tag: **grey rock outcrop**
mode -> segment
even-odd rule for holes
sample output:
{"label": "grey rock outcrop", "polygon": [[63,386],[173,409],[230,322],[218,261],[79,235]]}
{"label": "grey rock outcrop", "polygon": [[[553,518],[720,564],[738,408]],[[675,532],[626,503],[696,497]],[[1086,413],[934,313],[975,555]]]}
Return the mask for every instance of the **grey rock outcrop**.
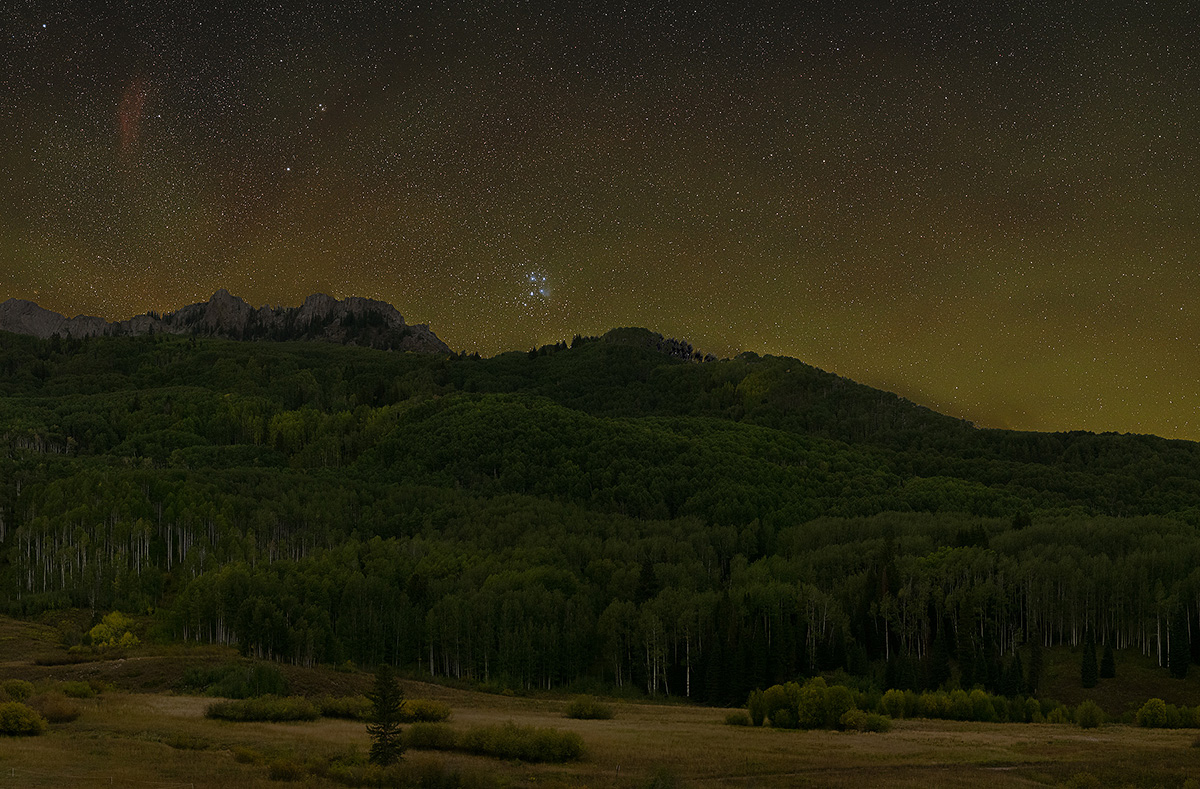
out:
{"label": "grey rock outcrop", "polygon": [[66,317],[25,300],[10,299],[0,305],[0,330],[46,338],[56,335],[75,338],[109,335],[139,335],[163,333],[243,340],[312,340],[416,352],[451,353],[450,349],[424,324],[409,325],[392,305],[382,301],[356,297],[339,300],[324,294],[312,294],[301,306],[291,308],[264,306],[257,309],[221,288],[207,301],[190,305],[162,316],[150,313],[111,323],[94,316]]}

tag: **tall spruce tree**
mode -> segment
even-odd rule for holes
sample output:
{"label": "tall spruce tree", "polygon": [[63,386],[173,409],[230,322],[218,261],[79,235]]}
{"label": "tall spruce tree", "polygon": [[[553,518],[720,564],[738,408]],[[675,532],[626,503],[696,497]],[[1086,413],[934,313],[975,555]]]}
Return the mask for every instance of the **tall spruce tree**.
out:
{"label": "tall spruce tree", "polygon": [[1099,676],[1106,679],[1115,678],[1115,656],[1111,641],[1106,644],[1100,665]]}
{"label": "tall spruce tree", "polygon": [[1090,628],[1085,635],[1081,665],[1081,680],[1083,688],[1094,688],[1098,682],[1098,670],[1095,640]]}
{"label": "tall spruce tree", "polygon": [[1042,674],[1044,670],[1044,657],[1040,637],[1040,633],[1035,630],[1030,645],[1030,655],[1026,687],[1029,694],[1036,696],[1038,691]]}
{"label": "tall spruce tree", "polygon": [[1178,607],[1173,614],[1169,627],[1169,636],[1170,640],[1168,654],[1169,668],[1171,676],[1180,679],[1186,678],[1191,659],[1191,650],[1188,636],[1187,617],[1184,607]]}
{"label": "tall spruce tree", "polygon": [[372,704],[371,719],[366,728],[372,740],[368,758],[371,763],[386,766],[394,763],[402,756],[403,748],[400,736],[401,732],[400,724],[403,700],[402,691],[390,665],[382,663],[376,671],[374,686],[366,695]]}

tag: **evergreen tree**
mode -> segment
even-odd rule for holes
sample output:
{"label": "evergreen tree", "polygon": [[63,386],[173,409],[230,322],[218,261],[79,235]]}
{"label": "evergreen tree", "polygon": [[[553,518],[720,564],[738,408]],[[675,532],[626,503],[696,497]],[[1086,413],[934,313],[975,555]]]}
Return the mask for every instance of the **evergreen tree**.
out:
{"label": "evergreen tree", "polygon": [[1100,665],[1099,674],[1100,678],[1115,678],[1115,657],[1113,648],[1111,642],[1106,645]]}
{"label": "evergreen tree", "polygon": [[1094,688],[1098,682],[1098,671],[1095,639],[1089,629],[1085,635],[1081,665],[1081,680],[1083,688]]}
{"label": "evergreen tree", "polygon": [[1039,633],[1035,631],[1030,646],[1030,656],[1028,672],[1028,678],[1026,684],[1027,691],[1032,695],[1037,695],[1041,677],[1044,670],[1044,656]]}
{"label": "evergreen tree", "polygon": [[401,730],[399,726],[403,701],[402,690],[389,664],[381,664],[377,670],[373,687],[366,695],[372,703],[371,722],[366,726],[372,742],[369,754],[369,762],[384,766],[395,763],[402,755]]}
{"label": "evergreen tree", "polygon": [[1186,678],[1191,657],[1190,645],[1185,610],[1181,607],[1174,612],[1169,627],[1169,636],[1170,640],[1168,653],[1169,669],[1172,677],[1180,679]]}

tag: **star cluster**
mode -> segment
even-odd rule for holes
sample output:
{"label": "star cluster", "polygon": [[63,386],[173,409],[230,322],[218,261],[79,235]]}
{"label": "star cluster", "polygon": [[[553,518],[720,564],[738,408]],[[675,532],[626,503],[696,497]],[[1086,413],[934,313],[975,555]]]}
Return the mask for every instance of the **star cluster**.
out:
{"label": "star cluster", "polygon": [[558,4],[500,2],[436,9],[397,3],[167,3],[134,0],[121,3],[25,2],[0,14],[0,298],[29,298],[58,311],[118,318],[199,301],[221,286],[256,304],[296,304],[312,291],[383,298],[457,348],[490,353],[641,324],[723,355],[744,349],[788,355],[986,425],[1036,429],[1119,430],[1199,439],[1200,164],[1200,72],[1189,4],[1111,5],[901,3]]}

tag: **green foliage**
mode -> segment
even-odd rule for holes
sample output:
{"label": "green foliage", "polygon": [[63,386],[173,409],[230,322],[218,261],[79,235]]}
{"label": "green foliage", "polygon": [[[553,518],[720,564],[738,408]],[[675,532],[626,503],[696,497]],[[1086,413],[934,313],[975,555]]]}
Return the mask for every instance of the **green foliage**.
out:
{"label": "green foliage", "polygon": [[127,648],[138,645],[141,641],[130,631],[134,624],[132,619],[118,611],[114,611],[104,616],[100,623],[91,628],[88,635],[92,646],[101,650],[114,647]]}
{"label": "green foliage", "polygon": [[411,699],[404,702],[401,711],[401,721],[405,723],[424,722],[439,722],[447,720],[451,715],[451,709],[446,703],[425,699]]}
{"label": "green foliage", "polygon": [[569,702],[565,711],[565,717],[576,719],[608,720],[614,718],[614,712],[611,706],[603,703],[591,696],[578,696]]}
{"label": "green foliage", "polygon": [[365,721],[369,719],[372,711],[371,701],[364,695],[342,697],[322,696],[314,700],[320,711],[321,717],[336,718]]}
{"label": "green foliage", "polygon": [[750,693],[747,702],[748,717],[754,726],[762,726],[767,716],[767,708],[763,691],[759,690],[755,690]]}
{"label": "green foliage", "polygon": [[66,696],[71,698],[82,699],[92,698],[96,696],[97,692],[89,683],[81,681],[66,681],[58,684],[58,689]]}
{"label": "green foliage", "polygon": [[41,734],[46,729],[46,722],[35,710],[19,702],[0,703],[0,735],[19,736],[29,736]]}
{"label": "green foliage", "polygon": [[29,699],[35,690],[33,684],[27,681],[18,679],[8,679],[0,683],[0,691],[3,695],[3,700],[23,702]]}
{"label": "green foliage", "polygon": [[554,729],[519,726],[511,722],[496,726],[485,726],[468,728],[459,735],[456,749],[471,753],[506,759],[517,759],[528,762],[566,762],[581,759],[584,753],[583,743],[579,735],[573,732],[562,732]]}
{"label": "green foliage", "polygon": [[1079,704],[1075,712],[1075,721],[1079,727],[1085,729],[1096,728],[1104,724],[1105,718],[1104,714],[1100,707],[1093,701],[1086,700]]}
{"label": "green foliage", "polygon": [[727,713],[724,720],[726,725],[737,726],[753,726],[751,716],[746,712],[741,710],[738,710]]}
{"label": "green foliage", "polygon": [[1167,708],[1166,702],[1158,698],[1151,698],[1145,702],[1136,714],[1137,724],[1142,727],[1153,728],[1165,727],[1168,723]]}
{"label": "green foliage", "polygon": [[284,697],[268,695],[244,699],[214,702],[206,708],[205,716],[209,718],[238,722],[264,721],[268,722],[311,721],[320,718],[320,709],[306,698],[294,696]]}
{"label": "green foliage", "polygon": [[454,750],[457,743],[457,736],[454,731],[449,725],[437,723],[416,723],[403,730],[402,741],[406,749],[425,750]]}
{"label": "green foliage", "polygon": [[277,667],[268,663],[257,662],[252,664],[229,664],[213,667],[191,667],[185,670],[181,683],[183,688],[211,696],[235,699],[243,699],[266,695],[283,696],[288,694],[288,683]]}
{"label": "green foliage", "polygon": [[367,725],[367,731],[371,739],[369,761],[374,764],[386,767],[401,758],[404,746],[402,741],[400,724],[403,702],[403,694],[392,668],[389,664],[383,663],[378,667],[373,685],[367,696],[371,704],[370,721]]}
{"label": "green foliage", "polygon": [[[916,691],[980,683],[996,719],[1014,718],[1013,706],[994,694],[1020,692],[1015,659],[1003,665],[1017,610],[1041,627],[1029,646],[1027,692],[1037,692],[1041,643],[1069,639],[1075,610],[1111,611],[1122,642],[1146,648],[1155,614],[1137,600],[1195,600],[1200,549],[1200,445],[1139,436],[984,431],[789,359],[751,355],[696,365],[684,348],[644,330],[618,330],[598,339],[487,359],[380,353],[362,348],[161,338],[109,338],[53,343],[5,334],[0,342],[0,501],[8,536],[0,548],[0,602],[19,615],[69,606],[112,611],[85,640],[118,645],[132,631],[116,611],[156,611],[161,629],[179,639],[235,645],[245,656],[307,665],[386,662],[520,690],[587,682],[678,695],[685,675],[695,699],[727,705],[789,678],[846,667],[863,676],[898,644],[902,715],[917,715],[924,701],[938,714],[969,719],[981,713],[966,693],[922,700]],[[774,711],[750,716],[777,726],[828,726],[846,697],[797,686]],[[194,687],[229,697],[287,693],[281,679],[236,677],[195,677]],[[939,611],[954,599],[962,621],[951,622]]]}
{"label": "green foliage", "polygon": [[459,732],[444,724],[415,724],[404,731],[404,746],[414,749],[453,750],[505,759],[517,759],[528,762],[564,762],[581,759],[584,753],[582,741],[574,732],[561,732],[553,729],[519,726],[510,721],[502,725],[472,727]]}
{"label": "green foliage", "polygon": [[892,720],[888,717],[875,713],[869,713],[856,709],[851,709],[843,713],[839,720],[840,729],[851,731],[886,733],[892,729]]}

